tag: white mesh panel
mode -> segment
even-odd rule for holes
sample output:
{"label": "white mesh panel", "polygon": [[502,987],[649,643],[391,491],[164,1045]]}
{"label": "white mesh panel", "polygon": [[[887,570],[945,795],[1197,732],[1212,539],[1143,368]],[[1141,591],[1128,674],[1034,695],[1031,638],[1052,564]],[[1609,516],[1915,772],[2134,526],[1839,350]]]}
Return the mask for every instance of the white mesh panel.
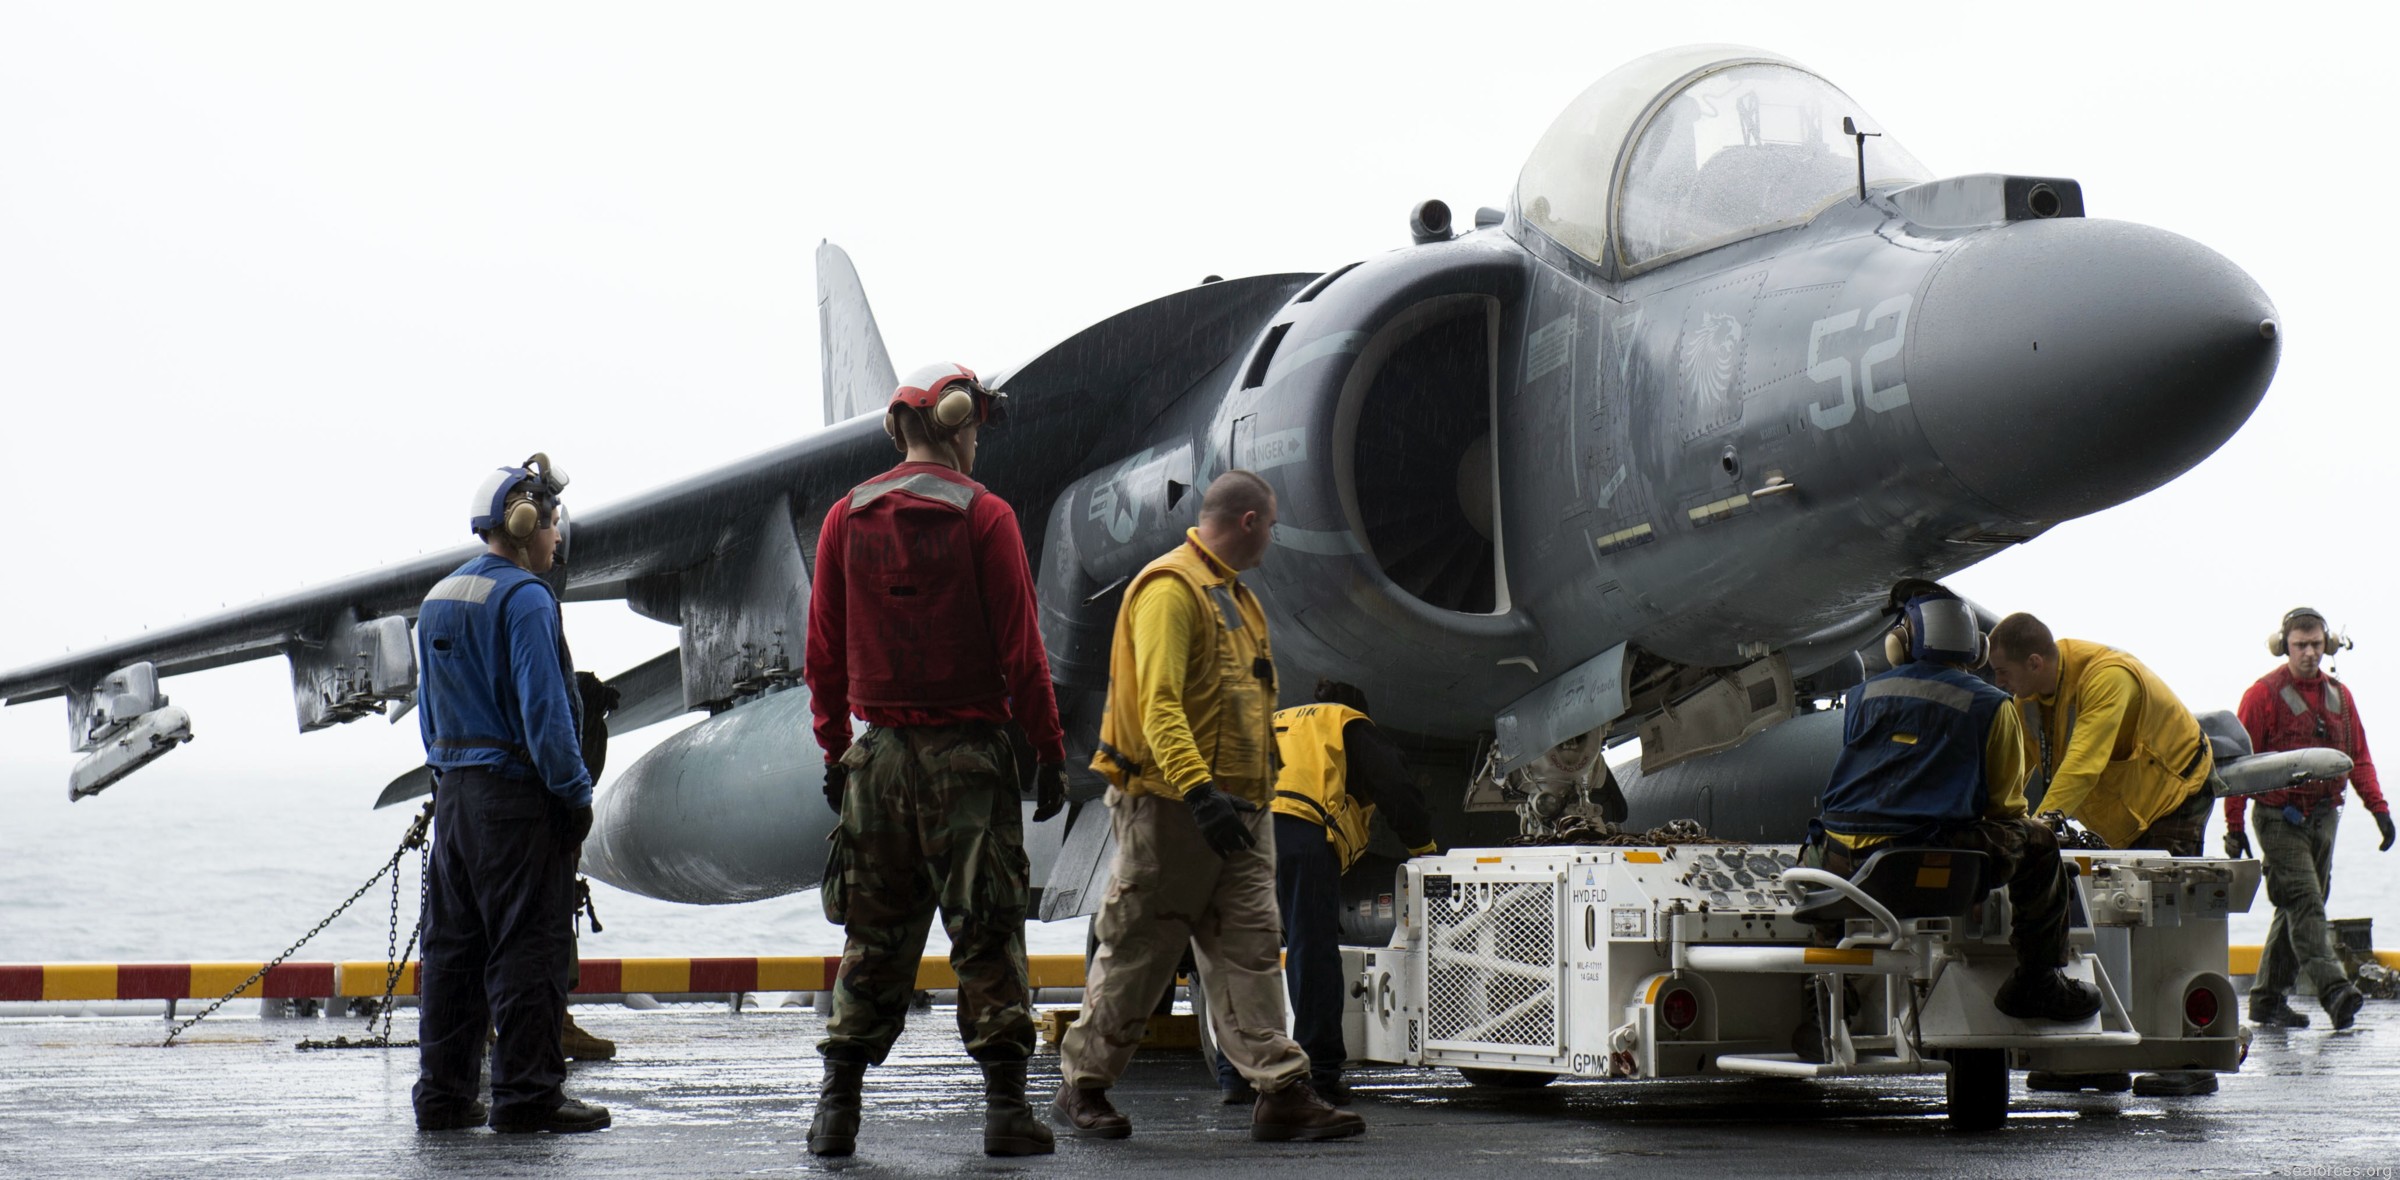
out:
{"label": "white mesh panel", "polygon": [[1456,879],[1446,899],[1428,898],[1427,1040],[1517,1052],[1533,1049],[1554,1055],[1560,1048],[1560,1023],[1557,999],[1559,951],[1557,940],[1558,887],[1555,881],[1487,881]]}

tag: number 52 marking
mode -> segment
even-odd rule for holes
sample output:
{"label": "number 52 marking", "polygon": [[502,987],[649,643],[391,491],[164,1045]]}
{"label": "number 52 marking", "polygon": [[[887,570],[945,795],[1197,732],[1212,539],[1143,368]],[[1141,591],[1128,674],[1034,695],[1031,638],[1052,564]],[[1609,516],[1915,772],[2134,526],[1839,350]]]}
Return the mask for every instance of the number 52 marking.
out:
{"label": "number 52 marking", "polygon": [[1820,384],[1838,383],[1838,395],[1832,405],[1810,404],[1809,418],[1820,429],[1829,430],[1844,426],[1855,417],[1859,400],[1877,413],[1888,412],[1908,403],[1909,397],[1905,380],[1877,389],[1873,376],[1873,366],[1895,359],[1904,348],[1908,314],[1914,299],[1905,293],[1884,300],[1865,313],[1864,329],[1870,331],[1887,318],[1894,322],[1889,336],[1868,346],[1856,361],[1855,388],[1852,362],[1846,354],[1821,356],[1822,342],[1828,336],[1860,326],[1861,311],[1856,308],[1813,322],[1809,335],[1806,376]]}

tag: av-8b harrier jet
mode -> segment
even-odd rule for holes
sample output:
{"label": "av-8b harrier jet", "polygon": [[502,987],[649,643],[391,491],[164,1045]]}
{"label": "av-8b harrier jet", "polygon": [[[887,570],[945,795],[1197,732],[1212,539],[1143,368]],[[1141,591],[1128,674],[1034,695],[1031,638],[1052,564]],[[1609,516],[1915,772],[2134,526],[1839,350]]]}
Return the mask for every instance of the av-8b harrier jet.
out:
{"label": "av-8b harrier jet", "polygon": [[[1506,210],[1482,209],[1465,230],[1432,200],[1414,213],[1411,245],[1331,271],[1211,281],[1124,311],[993,377],[1013,412],[977,473],[1021,511],[1070,743],[1095,741],[1112,620],[1130,574],[1178,541],[1208,480],[1231,467],[1259,471],[1281,497],[1274,551],[1251,579],[1271,613],[1286,704],[1321,676],[1362,684],[1433,790],[1444,842],[1491,841],[1604,803],[1592,769],[1601,742],[1639,733],[1646,772],[1743,759],[1749,802],[1700,801],[1715,819],[1770,838],[1768,815],[1806,814],[1820,775],[1774,773],[1807,762],[1805,701],[1856,681],[1896,578],[1942,576],[2166,483],[2223,444],[2259,403],[2278,361],[2276,309],[2243,271],[2201,245],[2156,228],[2088,218],[2075,180],[1986,174],[1936,179],[1829,81],[1773,53],[1712,45],[1659,52],[1613,72],[1578,97],[1538,141]],[[814,886],[829,825],[799,670],[814,534],[830,500],[893,459],[876,415],[896,382],[855,270],[830,244],[818,256],[827,428],[716,472],[576,517],[566,597],[615,600],[681,629],[679,647],[619,677],[618,730],[697,710],[711,716],[653,749],[600,791],[587,871],[633,892],[701,904],[756,899]],[[158,678],[270,655],[289,659],[302,731],[408,707],[416,683],[409,624],[425,590],[467,556],[464,548],[0,675],[7,703],[67,697],[81,794],[100,790],[189,735],[190,719],[158,692]],[[1105,832],[1087,775],[1073,821],[1031,828],[1045,918],[1088,911],[1105,868]]]}

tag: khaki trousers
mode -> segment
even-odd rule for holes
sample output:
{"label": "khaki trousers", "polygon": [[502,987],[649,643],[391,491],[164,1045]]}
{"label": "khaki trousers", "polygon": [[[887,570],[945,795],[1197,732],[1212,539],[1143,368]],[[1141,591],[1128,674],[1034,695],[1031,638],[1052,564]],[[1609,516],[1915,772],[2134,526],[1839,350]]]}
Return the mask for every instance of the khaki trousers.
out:
{"label": "khaki trousers", "polygon": [[1093,922],[1098,949],[1087,975],[1083,1013],[1061,1040],[1062,1079],[1079,1088],[1108,1088],[1124,1073],[1158,998],[1172,980],[1187,942],[1193,949],[1215,1040],[1234,1068],[1261,1092],[1276,1092],[1308,1077],[1309,1058],[1285,1032],[1285,986],[1280,963],[1281,925],[1277,903],[1272,816],[1264,809],[1243,816],[1258,843],[1251,849],[1222,860],[1205,843],[1187,807],[1177,800],[1111,791],[1112,823],[1118,847],[1111,884]]}

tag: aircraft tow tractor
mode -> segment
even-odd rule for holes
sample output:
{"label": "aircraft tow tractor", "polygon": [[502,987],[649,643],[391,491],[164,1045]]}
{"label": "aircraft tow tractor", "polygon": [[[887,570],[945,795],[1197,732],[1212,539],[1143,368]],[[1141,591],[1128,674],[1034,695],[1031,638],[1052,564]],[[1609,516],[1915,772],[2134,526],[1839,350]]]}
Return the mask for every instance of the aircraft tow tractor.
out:
{"label": "aircraft tow tractor", "polygon": [[1354,1057],[1373,1063],[1452,1067],[1479,1084],[1534,1087],[1562,1078],[1647,1079],[1741,1075],[1799,1078],[1946,1073],[1949,1121],[1958,1128],[1990,1129],[2007,1119],[2010,1068],[2074,1073],[2237,1070],[2242,1056],[2235,993],[2227,973],[2227,916],[2248,910],[2260,883],[2258,861],[2169,857],[2159,853],[2068,850],[2075,883],[2069,973],[2100,988],[2101,1012],[2080,1024],[2017,1021],[1996,1011],[1991,998],[2013,969],[2006,890],[1982,854],[1938,848],[1891,848],[1872,855],[1853,880],[1800,866],[1794,845],[1699,842],[1650,846],[1585,845],[1464,849],[1409,861],[1398,870],[1396,926],[1390,946],[1344,948],[1352,985],[1344,1035]]}

